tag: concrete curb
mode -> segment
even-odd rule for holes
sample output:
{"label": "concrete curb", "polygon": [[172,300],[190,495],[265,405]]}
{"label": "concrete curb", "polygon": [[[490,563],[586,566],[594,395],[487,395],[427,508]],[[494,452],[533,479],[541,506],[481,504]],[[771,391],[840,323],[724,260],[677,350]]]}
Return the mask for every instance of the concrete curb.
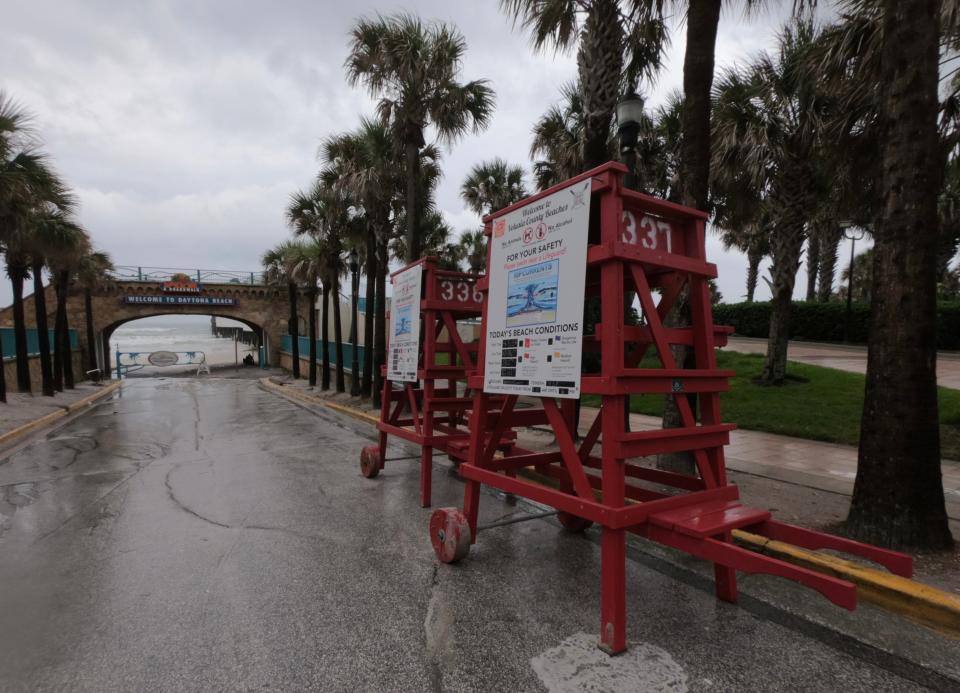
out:
{"label": "concrete curb", "polygon": [[[906,578],[827,554],[818,553],[740,530],[734,530],[733,535],[737,542],[752,550],[850,581],[858,586],[858,596],[865,601],[908,618],[952,637],[960,637],[960,597]],[[267,389],[303,402],[322,405],[361,420],[374,424],[380,421],[377,417],[350,406],[326,401],[271,382],[266,378],[260,381]]]}
{"label": "concrete curb", "polygon": [[301,391],[296,388],[283,386],[274,382],[269,378],[263,378],[258,381],[263,388],[287,398],[303,403],[322,406],[375,425],[380,418],[350,406],[330,401]]}
{"label": "concrete curb", "polygon": [[116,381],[100,390],[72,403],[57,411],[52,412],[0,435],[0,448],[5,447],[21,437],[27,434],[47,426],[60,419],[79,410],[112,393],[122,386],[122,381]]}

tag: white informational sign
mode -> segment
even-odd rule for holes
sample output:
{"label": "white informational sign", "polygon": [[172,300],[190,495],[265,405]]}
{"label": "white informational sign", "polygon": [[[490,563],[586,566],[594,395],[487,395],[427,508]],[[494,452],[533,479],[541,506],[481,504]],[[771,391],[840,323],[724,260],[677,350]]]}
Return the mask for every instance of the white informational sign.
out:
{"label": "white informational sign", "polygon": [[418,264],[393,275],[393,295],[391,300],[389,352],[387,362],[387,379],[391,381],[416,382],[417,377],[420,331],[420,309],[422,274],[422,265]]}
{"label": "white informational sign", "polygon": [[588,229],[592,180],[576,183],[494,220],[492,234],[485,350],[484,392],[492,393],[576,398],[580,395],[583,319]]}

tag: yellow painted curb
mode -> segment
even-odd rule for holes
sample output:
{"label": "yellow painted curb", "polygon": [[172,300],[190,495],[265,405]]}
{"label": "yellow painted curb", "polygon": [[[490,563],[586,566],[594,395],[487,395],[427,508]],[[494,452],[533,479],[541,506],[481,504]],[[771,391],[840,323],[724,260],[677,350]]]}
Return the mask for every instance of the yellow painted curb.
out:
{"label": "yellow painted curb", "polygon": [[858,595],[866,601],[898,613],[955,637],[960,637],[960,596],[955,595],[891,573],[833,556],[803,549],[796,546],[740,530],[733,530],[734,539],[750,549],[852,582],[858,586]]}
{"label": "yellow painted curb", "polygon": [[[960,637],[960,597],[894,574],[826,554],[822,554],[740,530],[733,530],[734,539],[748,548],[777,558],[850,581],[858,586],[858,596],[865,601],[899,614],[954,637]],[[377,417],[347,405],[323,401],[317,398],[300,397],[375,424],[379,421]],[[535,478],[539,481],[553,481],[532,471],[518,470],[519,475]],[[285,389],[270,382],[270,388],[279,391]]]}
{"label": "yellow painted curb", "polygon": [[33,431],[44,427],[80,409],[89,405],[95,401],[108,395],[122,386],[122,381],[116,381],[100,390],[70,404],[59,410],[52,412],[12,430],[0,435],[0,447],[4,447],[15,440]]}

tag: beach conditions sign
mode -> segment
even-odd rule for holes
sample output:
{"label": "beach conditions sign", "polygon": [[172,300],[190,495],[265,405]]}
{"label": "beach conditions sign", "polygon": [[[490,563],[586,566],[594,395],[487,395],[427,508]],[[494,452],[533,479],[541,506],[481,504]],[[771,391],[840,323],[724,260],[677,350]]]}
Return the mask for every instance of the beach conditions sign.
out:
{"label": "beach conditions sign", "polygon": [[417,377],[420,331],[420,309],[422,274],[422,265],[418,264],[401,271],[393,276],[393,295],[391,301],[389,351],[387,365],[387,379],[391,381],[416,382]]}
{"label": "beach conditions sign", "polygon": [[591,179],[570,185],[494,220],[490,243],[489,287],[485,350],[484,391],[491,393],[578,398],[580,393],[583,318],[588,228],[589,224]]}

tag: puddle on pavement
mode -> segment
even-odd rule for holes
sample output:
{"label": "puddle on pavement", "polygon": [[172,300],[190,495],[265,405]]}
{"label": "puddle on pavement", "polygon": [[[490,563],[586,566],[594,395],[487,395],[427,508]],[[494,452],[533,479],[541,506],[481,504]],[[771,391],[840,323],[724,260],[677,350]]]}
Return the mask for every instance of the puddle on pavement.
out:
{"label": "puddle on pavement", "polygon": [[666,650],[647,643],[630,642],[627,652],[611,657],[597,647],[596,634],[578,633],[567,638],[557,646],[531,659],[531,665],[542,683],[550,693],[609,693],[628,691],[647,691],[685,693],[688,689],[686,672]]}

